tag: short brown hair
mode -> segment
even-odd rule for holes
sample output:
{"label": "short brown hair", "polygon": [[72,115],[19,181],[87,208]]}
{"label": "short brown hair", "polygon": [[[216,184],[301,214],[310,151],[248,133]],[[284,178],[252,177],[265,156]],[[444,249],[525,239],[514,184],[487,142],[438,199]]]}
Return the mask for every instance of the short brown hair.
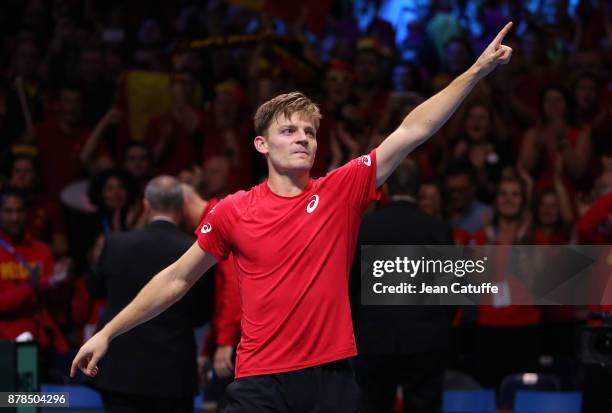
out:
{"label": "short brown hair", "polygon": [[317,105],[300,92],[290,92],[292,93],[282,94],[275,97],[262,104],[257,110],[254,116],[254,122],[255,130],[258,136],[265,136],[270,125],[278,116],[283,115],[288,119],[295,113],[302,113],[313,120],[315,128],[318,128],[320,120],[322,116]]}

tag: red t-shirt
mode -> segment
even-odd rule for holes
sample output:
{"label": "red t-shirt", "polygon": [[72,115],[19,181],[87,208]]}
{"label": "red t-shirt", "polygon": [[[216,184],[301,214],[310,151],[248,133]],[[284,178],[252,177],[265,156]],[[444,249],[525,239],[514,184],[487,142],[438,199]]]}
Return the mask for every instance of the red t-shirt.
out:
{"label": "red t-shirt", "polygon": [[225,198],[205,217],[201,230],[197,232],[199,246],[221,260],[233,253],[238,277],[242,314],[241,328],[242,336],[237,351],[235,378],[297,370],[357,355],[352,325],[348,293],[348,275],[352,263],[361,217],[368,205],[377,198],[376,179],[376,154],[373,150],[369,155],[362,156],[318,179],[309,181],[307,188],[300,195],[285,197],[272,193],[266,181],[248,191],[241,191]]}
{"label": "red t-shirt", "polygon": [[[215,273],[215,291],[213,317],[210,329],[201,352],[203,356],[213,357],[217,346],[226,345],[236,346],[240,339],[240,323],[241,319],[240,304],[240,297],[239,293],[235,265],[231,254],[224,260],[217,262]],[[201,221],[196,230],[197,234],[200,230],[204,222],[203,220],[210,211],[220,201],[213,197],[208,203],[201,216]]]}
{"label": "red t-shirt", "polygon": [[[34,239],[30,234],[26,233],[22,241],[16,244],[5,232],[0,231],[0,239],[11,246],[8,250],[0,245],[0,339],[13,339],[24,332],[29,331],[42,347],[53,346],[59,351],[67,351],[67,345],[56,324],[45,307],[44,298],[48,291],[54,264],[52,252],[47,245]],[[32,273],[27,267],[32,269],[39,267],[39,291],[35,293],[29,282]],[[28,263],[26,268],[23,264],[21,259]]]}
{"label": "red t-shirt", "polygon": [[[491,327],[518,327],[536,325],[540,323],[540,312],[538,308],[532,305],[511,305],[504,307],[495,307],[491,305],[479,305],[477,321],[479,325]],[[503,275],[508,267],[509,251],[500,250],[497,255],[495,263],[496,268],[496,272],[500,280],[503,279]],[[473,243],[476,245],[501,245],[498,240],[488,240],[484,230],[479,230],[473,234]],[[512,278],[509,283],[511,294],[529,294],[519,283],[514,283]]]}
{"label": "red t-shirt", "polygon": [[[39,154],[38,159],[40,167],[41,177],[44,188],[44,193],[52,199],[57,199],[60,192],[67,184],[86,177],[87,171],[80,159],[81,150],[86,143],[90,132],[88,129],[79,127],[73,129],[67,133],[63,130],[58,120],[50,119],[42,123],[35,125],[35,133]],[[108,154],[102,144],[97,152],[97,156],[104,156]]]}

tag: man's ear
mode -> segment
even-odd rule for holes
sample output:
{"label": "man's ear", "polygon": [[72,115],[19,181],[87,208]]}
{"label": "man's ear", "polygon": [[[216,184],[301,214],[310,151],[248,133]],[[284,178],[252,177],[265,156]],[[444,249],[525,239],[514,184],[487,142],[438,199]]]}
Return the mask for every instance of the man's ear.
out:
{"label": "man's ear", "polygon": [[255,148],[259,153],[264,154],[264,155],[268,153],[268,148],[267,139],[263,136],[256,136],[254,139],[254,144]]}
{"label": "man's ear", "polygon": [[143,214],[147,215],[150,214],[151,208],[150,203],[145,199],[142,200]]}

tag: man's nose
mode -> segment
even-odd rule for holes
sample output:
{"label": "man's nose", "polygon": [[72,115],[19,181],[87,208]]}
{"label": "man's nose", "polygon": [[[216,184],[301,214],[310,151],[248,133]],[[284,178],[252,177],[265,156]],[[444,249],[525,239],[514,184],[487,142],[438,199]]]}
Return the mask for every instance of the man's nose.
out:
{"label": "man's nose", "polygon": [[308,146],[308,139],[305,132],[301,131],[302,132],[299,132],[298,140],[296,142],[299,144],[306,146]]}

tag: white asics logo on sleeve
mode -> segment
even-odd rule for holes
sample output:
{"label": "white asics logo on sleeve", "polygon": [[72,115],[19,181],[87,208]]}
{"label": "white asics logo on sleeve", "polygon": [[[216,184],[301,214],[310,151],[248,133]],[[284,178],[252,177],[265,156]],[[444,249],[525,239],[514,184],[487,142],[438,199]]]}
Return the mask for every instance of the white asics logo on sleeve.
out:
{"label": "white asics logo on sleeve", "polygon": [[204,234],[209,233],[212,229],[212,225],[210,224],[204,224],[201,229],[201,233]]}
{"label": "white asics logo on sleeve", "polygon": [[362,162],[367,166],[371,166],[371,159],[370,155],[365,155],[361,157]]}
{"label": "white asics logo on sleeve", "polygon": [[315,195],[312,196],[306,208],[307,213],[311,213],[317,208],[319,200],[319,196],[315,194]]}

